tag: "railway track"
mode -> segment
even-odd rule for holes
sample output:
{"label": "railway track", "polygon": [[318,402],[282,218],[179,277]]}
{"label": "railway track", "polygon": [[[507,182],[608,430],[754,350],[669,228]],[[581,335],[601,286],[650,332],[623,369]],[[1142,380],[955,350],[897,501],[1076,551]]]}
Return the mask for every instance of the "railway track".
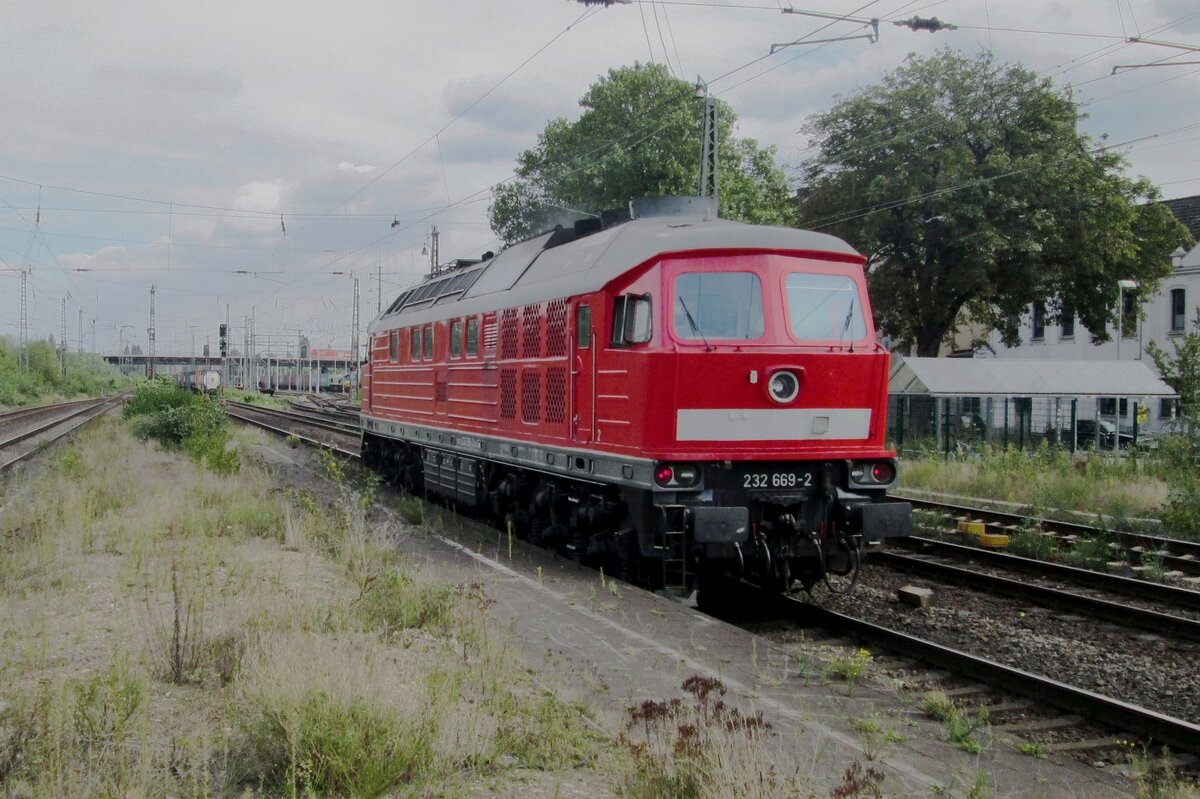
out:
{"label": "railway track", "polygon": [[1134,532],[1100,528],[1079,523],[1032,517],[1022,514],[964,506],[959,504],[905,496],[902,501],[910,502],[914,509],[935,512],[956,520],[962,519],[982,521],[993,532],[1011,534],[1015,531],[1033,526],[1054,537],[1067,547],[1081,539],[1100,539],[1118,546],[1124,551],[1126,559],[1133,562],[1145,553],[1160,559],[1164,568],[1193,576],[1200,576],[1200,542]]}
{"label": "railway track", "polygon": [[283,436],[294,436],[303,442],[329,450],[338,454],[356,459],[360,458],[360,446],[358,426],[324,417],[319,414],[262,407],[257,405],[226,401],[224,407],[227,414],[233,418]]}
{"label": "railway track", "polygon": [[0,414],[0,472],[9,469],[103,412],[117,403],[123,401],[126,395],[122,394],[110,397],[79,400],[21,409]]}
{"label": "railway track", "polygon": [[[781,596],[773,596],[768,603],[786,616],[806,625],[817,624],[838,634],[848,636],[893,651],[903,658],[914,660],[993,686],[1004,691],[1026,696],[1035,703],[1050,705],[1068,714],[1074,714],[1188,753],[1200,753],[1200,726],[1155,711],[930,641],[893,629],[815,605]],[[329,433],[331,425],[314,425],[306,414],[230,404],[230,415],[280,435],[298,436],[305,442],[357,459],[360,453],[351,448],[346,432],[341,432],[340,442],[331,441],[324,433]],[[1194,624],[1180,623],[1181,635],[1200,640]],[[305,434],[303,425],[313,425],[323,435]],[[1126,614],[1113,620],[1126,624],[1130,621]],[[1144,624],[1152,624],[1151,617],[1146,615]]]}
{"label": "railway track", "polygon": [[[1053,586],[1018,580],[984,571],[954,565],[920,556],[890,551],[872,553],[871,562],[873,566],[887,565],[909,574],[921,576],[944,582],[951,582],[987,592],[1013,597],[1046,607],[1080,613],[1126,626],[1133,626],[1179,639],[1200,642],[1200,618],[1185,616]],[[1129,595],[1145,599],[1134,592],[1139,589],[1134,585]]]}
{"label": "railway track", "polygon": [[[1080,716],[1190,754],[1200,754],[1200,725],[1027,671],[800,600],[775,595],[773,607],[782,615],[803,625],[817,625],[871,645],[880,646],[905,658],[917,660],[1056,708],[1066,713]],[[1107,738],[1096,742],[1099,746],[1108,742]]]}
{"label": "railway track", "polygon": [[904,548],[961,561],[969,561],[1007,571],[1020,573],[1075,586],[1079,586],[1141,600],[1156,602],[1175,608],[1200,611],[1200,591],[1168,584],[1149,581],[1072,566],[1051,561],[1035,559],[921,536],[911,536],[900,545]]}

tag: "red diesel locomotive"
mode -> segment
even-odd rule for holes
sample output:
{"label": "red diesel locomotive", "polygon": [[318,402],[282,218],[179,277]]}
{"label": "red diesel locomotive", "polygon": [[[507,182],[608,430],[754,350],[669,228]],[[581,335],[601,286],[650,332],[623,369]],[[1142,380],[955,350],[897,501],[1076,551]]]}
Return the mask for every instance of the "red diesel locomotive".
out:
{"label": "red diesel locomotive", "polygon": [[698,200],[686,198],[632,206],[623,219],[588,220],[514,244],[497,255],[430,278],[399,296],[370,326],[370,366],[362,380],[363,460],[412,492],[425,492],[496,515],[518,536],[602,565],[623,578],[652,586],[699,587],[701,599],[716,600],[722,580],[740,577],[780,590],[810,586],[829,574],[856,575],[864,546],[910,532],[909,505],[882,501],[896,477],[895,459],[883,443],[890,356],[875,338],[860,256],[841,240],[823,234],[720,220]]}

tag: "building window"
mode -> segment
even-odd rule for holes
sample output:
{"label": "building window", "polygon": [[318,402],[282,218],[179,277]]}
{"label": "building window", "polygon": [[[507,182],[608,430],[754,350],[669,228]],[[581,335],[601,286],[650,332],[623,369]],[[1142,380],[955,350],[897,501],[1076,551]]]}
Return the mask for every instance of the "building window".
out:
{"label": "building window", "polygon": [[1032,340],[1043,340],[1045,335],[1045,308],[1043,303],[1039,302],[1035,302],[1032,306],[1031,318],[1032,334]]}
{"label": "building window", "polygon": [[1159,418],[1166,419],[1175,418],[1177,414],[1178,400],[1171,398],[1160,399]]}
{"label": "building window", "polygon": [[1060,338],[1066,339],[1070,339],[1074,337],[1075,329],[1075,313],[1072,307],[1064,305],[1061,314],[1061,327]]}
{"label": "building window", "polygon": [[1110,397],[1108,398],[1099,398],[1099,415],[1110,417],[1118,416],[1122,418],[1126,417],[1128,412],[1128,401],[1125,397],[1120,399]]}
{"label": "building window", "polygon": [[1185,289],[1181,288],[1177,288],[1170,291],[1170,327],[1169,332],[1173,334],[1183,333],[1185,328],[1186,320],[1186,298]]}
{"label": "building window", "polygon": [[1136,338],[1138,322],[1137,313],[1137,304],[1136,289],[1124,291],[1122,296],[1123,304],[1121,322],[1121,336],[1124,338]]}

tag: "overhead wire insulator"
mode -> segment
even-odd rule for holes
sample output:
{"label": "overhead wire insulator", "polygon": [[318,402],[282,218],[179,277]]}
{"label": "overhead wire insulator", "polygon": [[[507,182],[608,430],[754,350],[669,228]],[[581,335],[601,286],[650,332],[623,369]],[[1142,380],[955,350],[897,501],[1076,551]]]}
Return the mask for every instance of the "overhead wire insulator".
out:
{"label": "overhead wire insulator", "polygon": [[944,30],[957,30],[957,26],[943,22],[936,17],[924,18],[915,16],[908,20],[894,21],[893,24],[900,27],[906,27],[914,31],[923,30],[933,32]]}

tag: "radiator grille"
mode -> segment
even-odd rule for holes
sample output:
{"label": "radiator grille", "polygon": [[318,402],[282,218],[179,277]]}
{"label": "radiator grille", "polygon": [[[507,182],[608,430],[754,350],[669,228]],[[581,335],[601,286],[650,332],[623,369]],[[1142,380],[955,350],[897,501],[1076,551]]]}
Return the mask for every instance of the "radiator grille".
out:
{"label": "radiator grille", "polygon": [[553,424],[562,424],[566,418],[566,390],[567,380],[565,367],[551,367],[546,374],[546,422]]}
{"label": "radiator grille", "polygon": [[523,308],[523,325],[522,358],[541,358],[542,343],[541,330],[541,309],[539,305],[528,305]]}
{"label": "radiator grille", "polygon": [[548,303],[547,314],[547,330],[546,334],[547,350],[547,357],[561,357],[567,354],[567,300],[556,300]]}
{"label": "radiator grille", "polygon": [[522,378],[522,419],[524,423],[535,424],[539,422],[541,417],[540,376],[537,371],[530,370],[523,373]]}
{"label": "radiator grille", "polygon": [[518,347],[519,337],[517,315],[517,309],[507,309],[502,312],[501,323],[501,349],[500,358],[509,359],[518,357]]}
{"label": "radiator grille", "polygon": [[516,374],[514,369],[503,369],[500,378],[501,399],[500,404],[500,414],[502,419],[515,419],[516,409]]}

